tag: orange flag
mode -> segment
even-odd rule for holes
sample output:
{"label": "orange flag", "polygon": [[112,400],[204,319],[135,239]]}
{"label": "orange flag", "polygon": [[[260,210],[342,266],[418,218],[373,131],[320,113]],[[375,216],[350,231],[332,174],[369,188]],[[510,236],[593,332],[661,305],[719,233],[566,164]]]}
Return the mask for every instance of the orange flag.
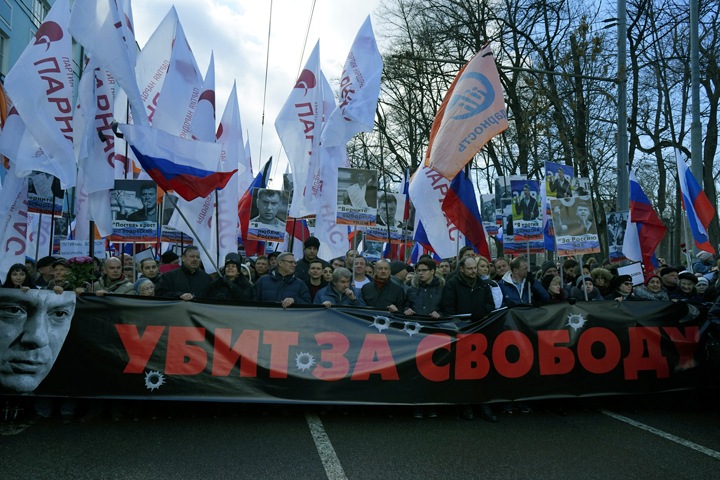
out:
{"label": "orange flag", "polygon": [[508,128],[508,124],[503,93],[494,59],[490,48],[487,44],[460,71],[453,82],[433,122],[425,164],[451,180],[491,138]]}

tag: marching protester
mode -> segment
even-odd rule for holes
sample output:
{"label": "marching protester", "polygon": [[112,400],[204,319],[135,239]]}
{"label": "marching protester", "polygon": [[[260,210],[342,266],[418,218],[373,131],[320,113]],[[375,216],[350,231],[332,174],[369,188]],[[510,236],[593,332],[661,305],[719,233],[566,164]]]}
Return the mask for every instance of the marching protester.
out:
{"label": "marching protester", "polygon": [[338,267],[326,266],[328,267],[323,268],[322,273],[322,278],[324,283],[325,281],[325,284],[330,283],[332,280],[332,274],[335,268],[340,268]]}
{"label": "marching protester", "polygon": [[141,260],[138,265],[138,269],[140,273],[141,277],[146,278],[150,280],[157,286],[162,276],[160,272],[158,262],[153,258],[149,257]]}
{"label": "marching protester", "polygon": [[54,279],[54,263],[56,260],[56,258],[52,256],[46,256],[38,260],[36,265],[37,271],[39,275],[35,281],[36,285],[40,288],[44,288],[48,286],[49,282]]}
{"label": "marching protester", "polygon": [[576,280],[576,284],[571,289],[569,297],[578,301],[601,301],[605,300],[598,289],[595,286],[591,277],[589,276],[581,276]]}
{"label": "marching protester", "polygon": [[651,273],[645,276],[644,284],[634,288],[634,296],[636,300],[643,300],[650,301],[652,300],[667,301],[671,300],[668,293],[663,286],[662,280],[659,274]]}
{"label": "marching protester", "polygon": [[194,298],[207,298],[212,279],[206,272],[200,269],[200,254],[197,246],[187,246],[181,256],[181,264],[180,268],[164,273],[161,278],[159,284],[160,295],[168,297],[179,298],[186,301],[190,301]]}
{"label": "marching protester", "polygon": [[364,302],[369,306],[381,310],[387,310],[391,313],[397,313],[405,305],[405,296],[403,287],[392,282],[390,278],[391,274],[390,262],[384,259],[376,262],[374,279],[362,286],[361,292]]}
{"label": "marching protester", "polygon": [[679,270],[671,266],[666,266],[658,270],[664,287],[667,292],[672,295],[676,291],[678,287],[679,277]]}
{"label": "marching protester", "polygon": [[133,284],[123,273],[123,265],[120,259],[114,257],[105,259],[103,264],[102,277],[92,285],[92,290],[96,295],[101,296],[109,293],[123,295],[133,293]]}
{"label": "marching protester", "polygon": [[561,279],[559,275],[554,276],[550,275],[547,275],[542,278],[541,282],[543,286],[548,291],[549,297],[549,303],[551,304],[564,302],[568,300],[568,292],[563,288]]}
{"label": "marching protester", "polygon": [[156,288],[154,283],[150,279],[142,277],[133,284],[133,291],[135,295],[142,296],[155,296],[155,292]]}
{"label": "marching protester", "polygon": [[364,306],[366,305],[360,293],[351,285],[352,275],[349,270],[343,267],[339,267],[333,271],[332,279],[331,283],[320,289],[314,299],[313,303],[319,305],[323,305],[328,308],[332,306]]}
{"label": "marching protester", "polygon": [[255,295],[255,299],[259,301],[266,302],[280,303],[283,308],[287,308],[294,304],[310,304],[310,294],[307,285],[301,280],[294,275],[296,266],[296,262],[293,254],[289,252],[278,254],[277,261],[277,268],[273,270],[267,275],[260,277],[254,286]]}
{"label": "marching protester", "polygon": [[409,316],[416,315],[422,315],[429,316],[436,319],[441,317],[442,293],[444,287],[445,281],[441,276],[435,275],[436,271],[436,267],[435,262],[427,258],[423,258],[418,261],[415,268],[416,276],[413,278],[411,286],[408,290],[405,306],[404,314]]}
{"label": "marching protester", "polygon": [[311,262],[315,260],[320,260],[323,267],[330,264],[326,261],[318,258],[318,253],[320,246],[320,242],[316,237],[312,236],[307,238],[303,244],[304,247],[303,252],[303,257],[297,263],[297,267],[295,272],[295,276],[300,279],[307,282],[309,278],[308,270]]}
{"label": "marching protester", "polygon": [[4,288],[11,288],[20,289],[25,292],[31,289],[36,289],[36,287],[27,268],[24,264],[17,263],[19,264],[13,264],[9,269],[5,281],[0,285]]}
{"label": "marching protester", "polygon": [[679,272],[678,279],[678,289],[670,294],[670,299],[678,301],[683,301],[693,303],[703,303],[703,297],[697,293],[695,286],[698,281],[698,277],[687,271]]}
{"label": "marching protester", "polygon": [[[331,266],[327,266],[323,269],[323,264],[321,260],[316,258],[310,262],[308,272],[308,279],[306,282],[310,295],[311,301],[314,301],[315,297],[319,290],[327,286],[329,282],[332,281],[332,275],[333,271]],[[324,272],[325,268],[330,270],[330,279],[329,281],[325,280]]]}
{"label": "marching protester", "polygon": [[254,296],[254,289],[245,276],[241,274],[242,260],[238,253],[231,252],[226,255],[222,274],[212,281],[210,285],[208,294],[209,298],[231,300],[253,300]]}
{"label": "marching protester", "polygon": [[52,265],[53,271],[53,278],[47,285],[46,290],[53,290],[55,293],[60,294],[64,291],[74,291],[73,285],[68,281],[66,279],[70,271],[67,264],[67,260],[63,258],[57,258]]}
{"label": "marching protester", "polygon": [[599,290],[600,294],[604,297],[611,292],[610,282],[612,278],[611,272],[602,267],[598,267],[591,270],[590,275],[597,290]]}
{"label": "marching protester", "polygon": [[493,298],[495,309],[501,308],[504,300],[502,290],[496,281],[492,280],[490,269],[491,263],[485,258],[480,255],[477,259],[478,276],[487,283],[490,288]]}
{"label": "marching protester", "polygon": [[506,272],[499,284],[502,290],[504,297],[504,305],[510,307],[520,305],[530,305],[528,304],[541,305],[546,303],[550,300],[548,293],[539,281],[535,281],[529,273],[528,261],[523,257],[516,257],[510,264],[510,271]]}
{"label": "marching protester", "polygon": [[395,260],[390,263],[391,275],[391,281],[397,285],[401,286],[406,294],[409,287],[405,283],[411,269],[413,268],[404,262],[399,261]]}
{"label": "marching protester", "polygon": [[629,275],[619,275],[614,277],[613,277],[610,283],[611,291],[605,298],[607,300],[624,301],[633,299],[633,286],[632,277]]}
{"label": "marching protester", "polygon": [[269,272],[270,268],[270,262],[267,256],[258,256],[254,263],[255,274],[254,272],[253,281],[255,282],[261,277],[265,275]]}

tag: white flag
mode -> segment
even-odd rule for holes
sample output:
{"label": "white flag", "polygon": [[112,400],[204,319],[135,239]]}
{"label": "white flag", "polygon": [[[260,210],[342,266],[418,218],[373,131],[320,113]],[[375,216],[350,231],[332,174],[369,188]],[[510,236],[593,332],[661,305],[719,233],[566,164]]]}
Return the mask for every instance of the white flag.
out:
{"label": "white flag", "polygon": [[28,212],[27,207],[27,177],[20,178],[8,171],[0,195],[0,247],[2,251],[0,258],[0,278],[6,278],[10,267],[16,263],[24,264],[27,249],[26,244]]}
{"label": "white flag", "polygon": [[[218,192],[218,231],[219,257],[222,261],[229,252],[237,252],[237,240],[240,235],[238,211],[239,193],[247,191],[247,185],[244,190],[239,189],[240,183],[248,185],[252,182],[252,171],[249,159],[245,154],[242,126],[239,108],[236,85],[234,84],[217,131],[217,141],[223,144],[223,153],[221,159],[221,171],[230,171],[237,169],[236,177],[231,179],[226,188]],[[241,183],[240,178],[245,178]]]}
{"label": "white flag", "polygon": [[75,0],[70,17],[68,28],[73,37],[89,51],[100,66],[111,72],[122,89],[126,92],[135,115],[135,123],[148,125],[144,106],[136,79],[135,72],[136,47],[132,21],[132,15],[130,0]]}
{"label": "white flag", "polygon": [[69,18],[68,0],[57,0],[31,41],[5,79],[5,88],[27,129],[44,152],[52,167],[49,166],[39,158],[16,158],[16,175],[24,176],[35,170],[49,173],[59,178],[63,189],[68,189],[76,184],[76,169],[72,143],[73,139],[72,113],[74,77],[72,65],[72,39],[66,28]]}
{"label": "white flag", "polygon": [[321,78],[318,41],[297,80],[295,85],[275,122],[275,127],[287,156],[292,172],[294,189],[289,216],[297,218],[314,213],[305,208],[304,197],[309,196],[308,183],[310,183],[309,170],[310,165],[316,162],[322,125],[323,111],[323,84]]}
{"label": "white flag", "polygon": [[369,15],[358,32],[347,58],[340,81],[339,104],[324,127],[322,134],[322,146],[329,147],[344,145],[357,133],[372,131],[380,88],[383,65],[382,59],[378,49]]}

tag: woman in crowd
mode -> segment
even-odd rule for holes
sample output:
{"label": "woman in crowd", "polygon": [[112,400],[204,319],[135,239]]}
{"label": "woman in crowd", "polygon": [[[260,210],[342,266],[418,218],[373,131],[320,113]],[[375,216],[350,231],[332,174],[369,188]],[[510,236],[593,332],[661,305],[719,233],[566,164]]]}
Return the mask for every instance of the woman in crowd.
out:
{"label": "woman in crowd", "polygon": [[633,286],[632,277],[629,275],[620,275],[613,277],[610,283],[611,293],[605,296],[606,300],[624,301],[633,299]]}
{"label": "woman in crowd", "polygon": [[249,282],[240,272],[240,268],[242,262],[239,254],[232,252],[226,255],[224,267],[221,276],[212,281],[209,291],[209,297],[214,299],[253,300],[254,296],[253,286]]}
{"label": "woman in crowd", "polygon": [[134,283],[133,288],[135,295],[142,296],[155,296],[155,284],[149,278],[142,277]]}
{"label": "woman in crowd", "polygon": [[490,287],[493,296],[493,300],[495,305],[495,309],[501,308],[503,301],[503,295],[500,286],[494,281],[490,275],[490,262],[485,257],[479,256],[477,258],[477,272],[479,277],[483,280],[487,282]]}
{"label": "woman in crowd", "polygon": [[704,302],[714,302],[714,298],[712,294],[714,292],[709,288],[710,282],[706,277],[699,277],[695,288],[699,296],[701,296]]}
{"label": "woman in crowd", "polygon": [[561,303],[567,301],[568,297],[567,291],[562,287],[562,281],[559,275],[547,275],[543,277],[541,282],[548,292],[550,296],[550,303]]}
{"label": "woman in crowd", "polygon": [[602,301],[604,299],[599,290],[595,288],[595,286],[591,277],[586,275],[584,275],[577,278],[575,286],[571,287],[569,297],[578,301]]}
{"label": "woman in crowd", "polygon": [[324,282],[329,283],[332,281],[333,270],[333,266],[327,266],[323,268],[322,274],[322,278]]}
{"label": "woman in crowd", "polygon": [[612,278],[612,274],[604,268],[599,267],[591,270],[590,275],[597,290],[599,290],[602,296],[605,297],[611,293],[610,283]]}
{"label": "woman in crowd", "polygon": [[5,288],[14,288],[21,289],[24,291],[37,288],[31,278],[27,268],[24,264],[19,263],[11,265],[5,280],[1,285]]}
{"label": "woman in crowd", "polygon": [[670,299],[668,292],[663,287],[662,280],[660,276],[654,272],[645,276],[644,284],[635,288],[634,289],[634,297],[638,300],[654,300],[669,301]]}

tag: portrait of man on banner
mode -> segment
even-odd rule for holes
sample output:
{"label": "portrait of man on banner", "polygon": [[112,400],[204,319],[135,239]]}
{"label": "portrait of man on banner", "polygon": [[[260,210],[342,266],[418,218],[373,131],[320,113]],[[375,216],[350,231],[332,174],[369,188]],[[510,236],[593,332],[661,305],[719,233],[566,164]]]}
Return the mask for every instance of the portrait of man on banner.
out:
{"label": "portrait of man on banner", "polygon": [[45,378],[53,367],[68,334],[76,305],[76,295],[72,292],[65,292],[58,294],[51,290],[27,290],[8,288],[0,288],[0,393],[24,394],[33,392]]}
{"label": "portrait of man on banner", "polygon": [[64,194],[64,192],[61,188],[59,179],[45,172],[33,172],[28,177],[28,212],[47,214],[58,216],[62,214]]}
{"label": "portrait of man on banner", "polygon": [[497,215],[496,210],[496,196],[493,194],[483,194],[481,197],[481,216],[483,221],[483,225],[488,235],[498,235],[499,226],[496,220]]}
{"label": "portrait of man on banner", "polygon": [[545,180],[546,196],[549,198],[569,198],[573,195],[572,182],[574,175],[573,168],[567,165],[551,162],[545,162]]}
{"label": "portrait of man on banner", "polygon": [[378,198],[377,185],[377,170],[338,168],[337,224],[356,225],[372,225],[376,223],[378,214],[377,207]]}
{"label": "portrait of man on banner", "polygon": [[111,194],[111,210],[113,217],[112,225],[113,230],[109,240],[125,242],[142,242],[155,241],[157,237],[157,228],[160,210],[157,198],[157,185],[151,180],[134,180],[116,179]]}
{"label": "portrait of man on banner", "polygon": [[247,238],[250,240],[260,240],[280,242],[284,240],[285,228],[287,217],[289,199],[287,193],[283,191],[263,188],[254,188],[252,194],[251,218],[250,219]]}
{"label": "portrait of man on banner", "polygon": [[629,211],[610,212],[606,214],[606,220],[608,240],[608,251],[611,262],[619,262],[626,259],[626,256],[622,252],[623,247],[625,232],[627,228],[629,213]]}
{"label": "portrait of man on banner", "polygon": [[558,254],[562,256],[575,255],[589,253],[595,253],[600,251],[595,219],[594,218],[592,204],[589,196],[556,199],[549,199],[552,215]]}

